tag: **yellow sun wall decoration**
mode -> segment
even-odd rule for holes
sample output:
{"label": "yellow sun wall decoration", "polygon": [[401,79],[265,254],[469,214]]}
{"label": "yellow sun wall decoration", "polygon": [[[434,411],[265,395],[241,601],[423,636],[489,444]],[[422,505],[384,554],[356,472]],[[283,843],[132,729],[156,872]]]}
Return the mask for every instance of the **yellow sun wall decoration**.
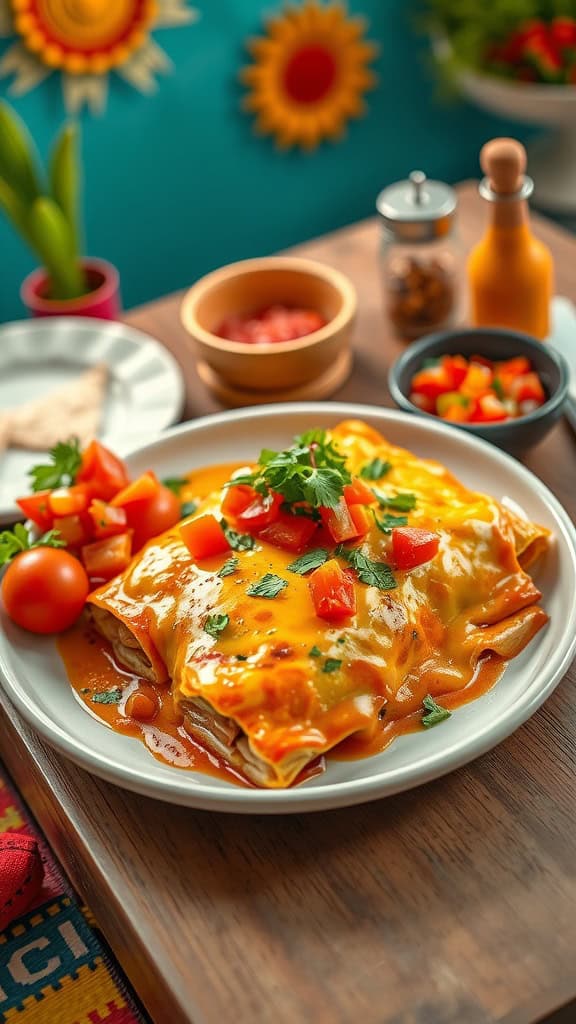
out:
{"label": "yellow sun wall decoration", "polygon": [[14,76],[9,92],[19,95],[31,90],[55,70],[61,72],[65,107],[72,113],[87,105],[96,113],[105,107],[109,72],[114,71],[140,92],[149,93],[155,89],[155,74],[169,70],[170,62],[163,50],[152,40],[150,33],[155,28],[184,25],[197,19],[197,11],[187,8],[187,0],[0,0],[0,39],[17,35],[17,41],[6,52],[0,61],[0,77]]}
{"label": "yellow sun wall decoration", "polygon": [[363,94],[375,86],[376,78],[367,65],[377,56],[377,47],[364,39],[365,19],[348,16],[346,9],[339,3],[322,4],[316,0],[307,0],[302,6],[287,6],[283,13],[267,21],[267,35],[249,41],[248,48],[255,62],[241,71],[241,79],[250,89],[243,103],[245,109],[256,115],[256,129],[261,133],[274,135],[281,149],[296,146],[313,151],[323,139],[337,140],[342,137],[349,119],[361,116],[365,110]]}

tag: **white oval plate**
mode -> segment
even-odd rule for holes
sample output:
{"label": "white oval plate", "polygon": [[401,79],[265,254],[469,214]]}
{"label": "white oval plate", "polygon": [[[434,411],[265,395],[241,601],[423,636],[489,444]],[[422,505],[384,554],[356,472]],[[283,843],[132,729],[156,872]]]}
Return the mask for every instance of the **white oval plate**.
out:
{"label": "white oval plate", "polygon": [[[180,368],[171,354],[154,339],[120,322],[78,317],[57,317],[18,321],[0,326],[0,411],[42,397],[70,382],[88,368],[103,362],[109,367],[109,378],[100,434],[102,440],[116,450],[127,451],[155,436],[178,418],[183,405],[184,389]],[[29,491],[28,469],[45,459],[45,455],[36,451],[9,449],[0,455],[0,524],[14,521],[20,514],[14,502],[17,497]]]}
{"label": "white oval plate", "polygon": [[552,529],[555,540],[536,576],[551,622],[516,660],[511,662],[499,683],[486,695],[456,711],[443,727],[399,738],[382,754],[362,760],[343,762],[329,760],[326,774],[288,791],[246,789],[199,773],[175,769],[156,761],[139,740],[123,737],[90,716],[74,697],[53,641],[20,632],[0,611],[0,670],[8,693],[24,717],[60,752],[103,779],[140,793],[197,808],[244,813],[282,813],[320,810],[373,800],[421,784],[465,764],[497,744],[531,716],[553,690],[569,666],[576,649],[576,530],[554,496],[524,467],[498,449],[460,431],[396,411],[350,404],[303,403],[235,411],[212,416],[175,428],[127,459],[133,473],[152,468],[162,477],[212,463],[254,459],[261,447],[284,448],[294,435],[313,426],[330,426],[349,416],[366,419],[394,443],[443,462],[468,486],[514,502],[532,519]]}

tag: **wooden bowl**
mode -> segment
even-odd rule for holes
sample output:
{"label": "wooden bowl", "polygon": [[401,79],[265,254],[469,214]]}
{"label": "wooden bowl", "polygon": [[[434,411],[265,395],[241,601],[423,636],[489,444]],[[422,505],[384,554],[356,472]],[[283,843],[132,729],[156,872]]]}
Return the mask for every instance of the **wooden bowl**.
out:
{"label": "wooden bowl", "polygon": [[[250,259],[226,266],[203,277],[186,294],[181,305],[181,320],[191,339],[201,378],[226,404],[233,405],[325,397],[341,385],[350,372],[351,362],[350,342],[356,309],[356,294],[353,285],[343,274],[324,264],[306,259],[287,256]],[[220,337],[213,332],[224,318],[233,314],[244,315],[272,305],[310,308],[319,312],[327,322],[325,326],[297,340],[258,345],[235,342]]]}

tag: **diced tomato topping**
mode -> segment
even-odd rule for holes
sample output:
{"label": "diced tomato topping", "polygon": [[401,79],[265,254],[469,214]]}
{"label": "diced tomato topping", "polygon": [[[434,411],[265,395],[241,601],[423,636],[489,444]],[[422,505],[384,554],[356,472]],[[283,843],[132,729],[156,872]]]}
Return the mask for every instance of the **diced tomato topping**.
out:
{"label": "diced tomato topping", "polygon": [[135,480],[129,483],[111,499],[110,504],[115,507],[124,507],[134,502],[148,499],[153,497],[158,491],[160,487],[160,483],[153,472],[147,471]]}
{"label": "diced tomato topping", "polygon": [[420,528],[404,527],[398,527],[392,530],[392,550],[395,567],[401,570],[412,569],[431,560],[437,553],[439,545],[439,538],[437,534]]}
{"label": "diced tomato topping", "polygon": [[468,364],[465,358],[460,355],[447,356],[443,357],[442,362],[450,377],[453,390],[458,390],[467,374]]}
{"label": "diced tomato topping", "polygon": [[470,409],[469,416],[469,422],[474,423],[482,423],[499,422],[508,419],[508,413],[504,405],[495,394],[490,393],[481,396],[475,399]]}
{"label": "diced tomato topping", "polygon": [[536,373],[532,372],[516,377],[511,386],[511,396],[518,402],[529,400],[533,400],[541,404],[545,401],[546,397],[541,381]]}
{"label": "diced tomato topping", "polygon": [[52,528],[53,516],[50,507],[49,500],[51,491],[44,490],[28,496],[22,497],[17,499],[16,503],[27,518],[33,522],[44,532]]}
{"label": "diced tomato topping", "polygon": [[238,527],[251,534],[257,533],[278,519],[280,514],[280,507],[284,500],[280,494],[272,493],[264,496],[258,494],[236,517]]}
{"label": "diced tomato topping", "polygon": [[441,362],[436,365],[425,368],[416,373],[411,382],[411,390],[413,394],[418,394],[430,399],[435,399],[441,394],[448,391],[453,390],[452,378],[446,367]]}
{"label": "diced tomato topping", "polygon": [[82,454],[82,463],[76,477],[76,483],[89,483],[92,496],[108,501],[129,483],[129,478],[125,465],[120,459],[98,441],[92,441]]}
{"label": "diced tomato topping", "polygon": [[80,514],[59,517],[55,517],[53,521],[53,528],[58,531],[61,537],[65,542],[68,547],[79,547],[86,544],[90,540],[92,535],[90,518],[84,513]]}
{"label": "diced tomato topping", "polygon": [[413,392],[409,393],[409,400],[418,408],[425,412],[432,414],[436,413],[436,399],[430,396]]}
{"label": "diced tomato topping", "polygon": [[250,344],[267,344],[293,340],[316,331],[325,325],[325,320],[316,310],[291,308],[277,305],[246,315],[236,314],[228,317],[220,323],[215,332],[219,336],[233,341]]}
{"label": "diced tomato topping", "polygon": [[492,372],[489,367],[479,363],[470,362],[467,373],[461,385],[460,390],[462,394],[471,397],[477,397],[485,393],[490,389],[492,381]]}
{"label": "diced tomato topping", "polygon": [[494,371],[495,375],[500,376],[516,377],[530,372],[531,368],[530,362],[527,357],[520,356],[504,361],[498,362],[494,364]]}
{"label": "diced tomato topping", "polygon": [[358,477],[353,477],[351,483],[344,486],[344,497],[346,502],[349,506],[358,504],[365,505],[369,505],[375,503],[376,499],[374,494],[370,487],[366,484]]}
{"label": "diced tomato topping", "polygon": [[123,571],[130,564],[131,556],[132,541],[130,533],[124,533],[88,544],[82,547],[81,554],[86,571],[91,579],[108,580]]}
{"label": "diced tomato topping", "polygon": [[336,559],[331,559],[313,571],[308,580],[308,584],[315,610],[317,616],[329,621],[336,621],[354,614],[356,610],[355,584],[353,578],[344,571]]}
{"label": "diced tomato topping", "polygon": [[340,543],[346,540],[354,538],[358,536],[357,528],[352,517],[348,506],[344,498],[341,498],[336,508],[320,508],[320,515],[332,538],[336,543]]}
{"label": "diced tomato topping", "polygon": [[373,518],[370,512],[366,506],[362,504],[353,504],[349,506],[349,512],[356,529],[356,537],[364,537],[369,531],[373,523]]}
{"label": "diced tomato topping", "polygon": [[235,518],[241,513],[257,498],[257,494],[253,488],[248,485],[240,484],[238,485],[233,485],[225,489],[224,497],[221,505],[222,513],[225,518]]}
{"label": "diced tomato topping", "polygon": [[59,517],[76,515],[86,510],[88,506],[89,499],[85,489],[81,486],[62,487],[54,490],[49,494],[49,503],[52,514]]}
{"label": "diced tomato topping", "polygon": [[280,548],[292,552],[302,552],[308,545],[317,529],[317,523],[311,519],[303,516],[296,516],[281,512],[278,519],[259,532],[259,538]]}
{"label": "diced tomato topping", "polygon": [[180,528],[181,538],[195,560],[200,560],[229,550],[229,545],[221,525],[212,514],[207,514],[184,522]]}
{"label": "diced tomato topping", "polygon": [[461,423],[469,422],[469,410],[460,404],[455,404],[448,407],[444,413],[440,414],[442,419],[450,422]]}
{"label": "diced tomato topping", "polygon": [[88,512],[92,522],[93,533],[96,538],[101,539],[127,531],[127,516],[124,508],[115,507],[98,499],[94,499],[89,507]]}

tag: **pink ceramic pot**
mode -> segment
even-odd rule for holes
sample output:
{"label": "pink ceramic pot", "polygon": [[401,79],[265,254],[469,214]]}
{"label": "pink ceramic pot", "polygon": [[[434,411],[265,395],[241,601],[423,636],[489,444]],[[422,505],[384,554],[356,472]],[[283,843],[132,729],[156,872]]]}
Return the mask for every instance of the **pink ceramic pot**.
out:
{"label": "pink ceramic pot", "polygon": [[89,259],[83,263],[90,289],[86,294],[76,299],[64,300],[57,300],[47,297],[49,283],[47,274],[43,268],[39,268],[26,277],[22,284],[20,293],[23,302],[32,316],[39,317],[69,315],[92,317],[113,320],[118,319],[121,313],[119,278],[118,272],[114,266],[106,261],[97,259]]}

